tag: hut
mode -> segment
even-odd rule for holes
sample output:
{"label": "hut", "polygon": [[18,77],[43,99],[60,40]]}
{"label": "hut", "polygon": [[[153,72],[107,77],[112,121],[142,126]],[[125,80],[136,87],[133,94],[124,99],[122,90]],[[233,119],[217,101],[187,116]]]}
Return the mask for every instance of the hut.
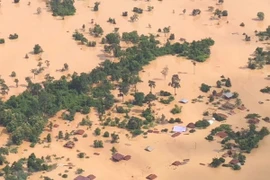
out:
{"label": "hut", "polygon": [[150,146],[148,146],[144,149],[149,152],[150,152],[154,150],[154,148]]}
{"label": "hut", "polygon": [[228,118],[228,116],[224,114],[220,113],[216,113],[218,116],[223,118],[226,119]]}
{"label": "hut", "polygon": [[146,132],[150,133],[153,133],[153,130],[149,130]]}
{"label": "hut", "polygon": [[249,119],[248,122],[250,124],[257,124],[261,121],[259,119],[255,118],[251,119]]}
{"label": "hut", "polygon": [[182,164],[180,161],[176,161],[171,164],[174,166],[178,166]]}
{"label": "hut", "polygon": [[239,107],[237,108],[240,110],[246,110],[246,108],[243,104]]}
{"label": "hut", "polygon": [[173,138],[178,136],[182,133],[179,132],[174,133],[171,137],[173,137]]}
{"label": "hut", "polygon": [[112,157],[112,160],[118,162],[124,159],[124,156],[123,155],[119,153],[115,153]]}
{"label": "hut", "polygon": [[91,174],[86,177],[90,180],[92,180],[96,179],[96,176]]}
{"label": "hut", "polygon": [[124,160],[128,161],[129,159],[130,161],[131,157],[130,155],[126,155],[125,157],[124,155]]}
{"label": "hut", "polygon": [[223,94],[224,98],[227,99],[231,99],[234,95],[234,93],[228,92],[227,92]]}
{"label": "hut", "polygon": [[158,130],[154,130],[153,133],[158,134],[160,132]]}
{"label": "hut", "polygon": [[53,126],[54,128],[58,128],[60,126],[58,124],[54,124]]}
{"label": "hut", "polygon": [[175,132],[181,132],[179,133],[184,132],[187,130],[186,127],[182,126],[174,126],[172,131]]}
{"label": "hut", "polygon": [[178,102],[185,104],[189,102],[188,101],[187,99],[182,99]]}
{"label": "hut", "polygon": [[151,174],[147,176],[146,179],[151,180],[158,178],[157,177],[157,175],[153,174]]}
{"label": "hut", "polygon": [[221,108],[233,110],[235,107],[235,105],[231,103],[227,102],[221,106],[223,107]]}
{"label": "hut", "polygon": [[229,163],[233,165],[237,165],[239,162],[239,160],[237,159],[232,159]]}
{"label": "hut", "polygon": [[75,130],[74,135],[83,135],[85,131],[81,129],[80,129],[76,131]]}
{"label": "hut", "polygon": [[216,136],[221,137],[219,138],[224,138],[228,136],[228,134],[226,132],[222,131],[217,133],[216,132]]}
{"label": "hut", "polygon": [[71,141],[68,141],[64,146],[64,147],[72,149],[75,145],[75,143]]}
{"label": "hut", "polygon": [[195,124],[193,123],[189,123],[187,126],[187,128],[191,128],[191,129],[195,128]]}
{"label": "hut", "polygon": [[80,175],[75,178],[73,179],[76,180],[89,180],[89,178],[87,177],[85,177],[81,175]]}

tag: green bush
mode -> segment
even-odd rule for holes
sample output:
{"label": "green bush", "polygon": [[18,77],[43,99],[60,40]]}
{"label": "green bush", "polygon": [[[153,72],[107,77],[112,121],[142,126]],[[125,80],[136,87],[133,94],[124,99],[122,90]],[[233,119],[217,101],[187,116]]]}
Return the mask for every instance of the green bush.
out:
{"label": "green bush", "polygon": [[74,15],[76,12],[76,8],[74,6],[74,0],[61,0],[63,1],[55,0],[51,0],[50,2],[50,6],[53,13],[53,16],[67,16]]}

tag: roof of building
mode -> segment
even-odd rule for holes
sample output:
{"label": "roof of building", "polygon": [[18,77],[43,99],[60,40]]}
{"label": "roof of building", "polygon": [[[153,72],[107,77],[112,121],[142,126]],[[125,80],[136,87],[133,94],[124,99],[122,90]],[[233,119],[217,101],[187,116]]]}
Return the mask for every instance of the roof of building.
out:
{"label": "roof of building", "polygon": [[216,132],[216,136],[219,136],[220,138],[224,138],[228,136],[228,134],[226,132],[222,131],[217,133]]}
{"label": "roof of building", "polygon": [[154,150],[154,148],[150,146],[147,146],[145,149],[145,150],[150,152]]}
{"label": "roof of building", "polygon": [[124,159],[124,156],[123,155],[119,153],[115,153],[112,157],[112,159],[116,161],[120,161]]}
{"label": "roof of building", "polygon": [[157,177],[157,175],[153,174],[151,174],[147,176],[146,179],[151,180],[158,178]]}
{"label": "roof of building", "polygon": [[195,128],[195,124],[194,123],[190,123],[186,126],[189,128]]}
{"label": "roof of building", "polygon": [[187,102],[188,104],[188,100],[186,99],[182,99],[178,102],[186,104]]}
{"label": "roof of building", "polygon": [[228,92],[227,92],[223,94],[226,98],[232,98],[234,95],[234,93]]}
{"label": "roof of building", "polygon": [[186,127],[182,126],[174,126],[172,131],[175,132],[185,132],[187,130]]}

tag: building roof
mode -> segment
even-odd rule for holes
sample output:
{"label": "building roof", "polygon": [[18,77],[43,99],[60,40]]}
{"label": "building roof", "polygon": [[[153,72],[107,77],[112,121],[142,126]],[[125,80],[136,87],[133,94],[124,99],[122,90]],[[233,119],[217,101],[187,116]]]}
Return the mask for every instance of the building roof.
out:
{"label": "building roof", "polygon": [[130,161],[131,157],[130,155],[126,155],[125,157],[124,155],[124,160],[128,161],[129,159]]}
{"label": "building roof", "polygon": [[182,99],[178,102],[186,104],[187,102],[188,104],[188,100],[186,99]]}
{"label": "building roof", "polygon": [[172,165],[177,166],[181,165],[182,163],[180,161],[176,161],[172,163]]}
{"label": "building roof", "polygon": [[75,145],[75,143],[71,141],[68,141],[64,146],[64,147],[72,149],[70,148],[73,148]]}
{"label": "building roof", "polygon": [[251,119],[249,119],[248,122],[250,124],[257,124],[261,121],[259,119],[255,118]]}
{"label": "building roof", "polygon": [[158,178],[157,177],[157,175],[153,174],[151,174],[147,176],[146,179],[151,180]]}
{"label": "building roof", "polygon": [[220,138],[224,138],[228,136],[228,134],[226,132],[222,131],[217,133],[216,132],[216,136],[219,136]]}
{"label": "building roof", "polygon": [[123,155],[119,153],[115,153],[112,157],[113,160],[116,161],[120,161],[124,159],[124,156]]}
{"label": "building roof", "polygon": [[87,177],[85,177],[81,175],[77,176],[74,180],[89,180],[89,178]]}
{"label": "building roof", "polygon": [[182,126],[174,126],[173,128],[173,132],[181,132],[179,133],[184,132],[186,131],[186,127]]}
{"label": "building roof", "polygon": [[74,132],[74,135],[83,135],[85,131],[81,129],[77,130]]}
{"label": "building roof", "polygon": [[231,164],[235,165],[239,163],[239,160],[237,159],[233,159],[230,161],[230,165]]}
{"label": "building roof", "polygon": [[86,177],[90,180],[93,180],[97,177],[95,175],[91,174]]}
{"label": "building roof", "polygon": [[232,98],[234,95],[234,93],[228,92],[227,92],[223,94],[226,98]]}
{"label": "building roof", "polygon": [[176,137],[180,135],[182,133],[179,132],[174,133],[171,137]]}
{"label": "building roof", "polygon": [[154,148],[150,146],[147,146],[145,149],[145,150],[150,152],[154,150]]}
{"label": "building roof", "polygon": [[186,126],[189,128],[195,128],[195,124],[194,123],[190,123]]}

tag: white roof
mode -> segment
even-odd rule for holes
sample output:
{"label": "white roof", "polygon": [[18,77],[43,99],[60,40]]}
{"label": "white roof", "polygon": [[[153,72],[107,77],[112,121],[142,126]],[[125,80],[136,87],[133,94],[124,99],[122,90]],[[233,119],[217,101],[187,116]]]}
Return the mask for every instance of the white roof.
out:
{"label": "white roof", "polygon": [[211,125],[215,122],[212,120],[208,120],[208,121],[210,124]]}
{"label": "white roof", "polygon": [[150,146],[148,146],[144,149],[150,152],[153,151],[154,148]]}
{"label": "white roof", "polygon": [[189,101],[186,99],[181,99],[180,102],[183,103],[187,103]]}
{"label": "white roof", "polygon": [[187,130],[186,127],[182,126],[174,126],[173,128],[173,132],[185,132]]}

